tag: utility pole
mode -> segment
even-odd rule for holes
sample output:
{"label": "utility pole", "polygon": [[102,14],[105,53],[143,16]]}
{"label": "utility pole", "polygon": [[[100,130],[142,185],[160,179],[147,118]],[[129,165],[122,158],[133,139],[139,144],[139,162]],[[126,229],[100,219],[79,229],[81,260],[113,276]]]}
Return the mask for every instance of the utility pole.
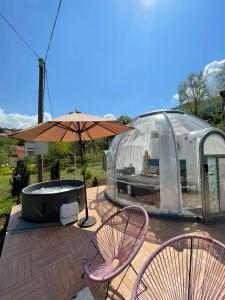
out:
{"label": "utility pole", "polygon": [[[38,59],[39,65],[39,80],[38,99],[38,124],[41,123],[43,123],[44,109],[44,87],[45,69],[45,63],[43,59],[41,58]],[[43,163],[43,156],[39,154],[38,157],[38,182],[42,182],[44,180]]]}
{"label": "utility pole", "polygon": [[224,109],[225,105],[225,90],[221,91],[220,90],[220,94],[222,101],[222,113],[223,123],[225,126],[225,113]]}

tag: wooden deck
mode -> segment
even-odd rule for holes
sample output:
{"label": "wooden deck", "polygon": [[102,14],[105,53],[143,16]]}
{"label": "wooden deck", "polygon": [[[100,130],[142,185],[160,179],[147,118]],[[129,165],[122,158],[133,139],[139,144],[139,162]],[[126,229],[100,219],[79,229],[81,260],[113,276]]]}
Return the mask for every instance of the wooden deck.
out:
{"label": "wooden deck", "polygon": [[[82,255],[85,247],[88,241],[102,221],[118,209],[104,198],[104,187],[88,189],[88,195],[90,214],[97,218],[97,224],[89,229],[81,229],[74,225],[70,225],[66,227],[56,226],[26,231],[21,233],[7,232],[2,254],[0,261],[0,299],[5,300],[17,299],[30,300],[42,299],[43,300],[53,299],[57,300],[62,299],[70,299],[80,290],[88,285],[95,298],[101,287],[80,278],[83,272],[82,263]],[[146,241],[134,261],[134,266],[138,270],[150,254],[163,242],[174,236],[186,233],[194,233],[198,234],[209,235],[225,243],[225,224],[206,225],[195,223],[150,218],[148,234]],[[136,276],[131,269],[120,286],[122,275],[114,279],[110,288],[110,299],[129,299]],[[13,222],[16,222],[18,210],[21,208],[17,205],[12,211],[10,221],[10,226],[13,227]]]}

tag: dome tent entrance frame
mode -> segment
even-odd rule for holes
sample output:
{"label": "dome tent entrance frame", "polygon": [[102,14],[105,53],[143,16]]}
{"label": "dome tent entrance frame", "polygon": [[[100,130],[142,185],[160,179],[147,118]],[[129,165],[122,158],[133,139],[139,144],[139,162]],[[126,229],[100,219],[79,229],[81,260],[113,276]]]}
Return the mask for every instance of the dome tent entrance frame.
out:
{"label": "dome tent entrance frame", "polygon": [[[222,209],[220,201],[219,203],[219,211],[216,213],[211,213],[210,208],[210,193],[208,184],[206,171],[205,167],[207,163],[208,158],[212,157],[216,159],[217,161],[217,170],[215,170],[218,174],[219,170],[218,160],[225,160],[225,154],[210,154],[206,155],[204,150],[205,144],[207,141],[207,139],[214,135],[216,135],[222,138],[225,142],[225,137],[224,133],[220,130],[216,128],[211,128],[206,130],[199,143],[200,170],[201,186],[201,196],[202,208],[203,220],[208,223],[209,223],[215,219],[225,219],[225,212],[223,208]],[[218,187],[219,197],[221,197],[221,189],[222,188]],[[223,178],[219,178],[220,180]]]}
{"label": "dome tent entrance frame", "polygon": [[[225,188],[220,195],[221,182],[225,180],[225,136],[222,131],[213,127],[208,123],[195,116],[174,110],[162,110],[143,114],[133,119],[129,125],[135,129],[114,138],[110,148],[106,153],[106,164],[107,180],[105,193],[108,198],[123,206],[132,205],[141,205],[150,213],[165,216],[200,219],[209,222],[211,213],[209,209],[210,201],[209,196],[215,198],[216,187],[218,190],[218,199],[213,201],[221,202],[220,211],[212,216],[219,217],[225,215],[225,201],[222,200],[222,196],[225,195]],[[212,185],[213,179],[209,180],[210,184],[210,196],[204,188],[209,176],[204,171],[205,161],[210,153],[210,164],[212,164],[212,157],[216,157],[220,165],[214,180],[217,178],[217,187]],[[224,174],[220,173],[224,166]],[[209,149],[204,154],[204,148]],[[220,150],[215,151],[216,148]]]}

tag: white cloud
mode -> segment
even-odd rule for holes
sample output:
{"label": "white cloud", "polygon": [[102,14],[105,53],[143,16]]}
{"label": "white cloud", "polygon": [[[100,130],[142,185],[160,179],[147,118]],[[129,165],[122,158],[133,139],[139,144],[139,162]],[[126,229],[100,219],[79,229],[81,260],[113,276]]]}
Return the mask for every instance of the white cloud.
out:
{"label": "white cloud", "polygon": [[[208,85],[211,95],[219,95],[219,91],[217,78],[217,74],[219,74],[220,73],[222,68],[225,64],[225,58],[224,60],[218,61],[214,61],[206,65],[204,69],[203,74],[207,80]],[[172,98],[172,102],[176,104],[179,100],[177,92]]]}
{"label": "white cloud", "polygon": [[[6,113],[1,107],[0,110],[0,127],[14,128],[17,129],[23,129],[37,124],[38,117],[36,116],[38,115],[24,115],[17,113]],[[49,113],[45,112],[44,115],[44,120],[47,121],[52,119],[51,115]]]}
{"label": "white cloud", "polygon": [[214,74],[218,74],[221,70],[221,69],[225,63],[225,58],[224,60],[218,61],[214,61],[210,63],[205,66],[203,74],[206,76],[208,76]]}
{"label": "white cloud", "polygon": [[110,113],[107,114],[106,115],[105,113],[104,118],[111,120],[116,120],[117,119],[116,116]]}
{"label": "white cloud", "polygon": [[175,101],[179,101],[179,96],[177,92],[173,97],[174,102]]}
{"label": "white cloud", "polygon": [[224,60],[218,61],[214,61],[206,65],[204,69],[203,73],[207,80],[209,88],[210,89],[212,94],[218,94],[217,80],[216,75],[220,73],[222,68],[225,64],[225,58]]}

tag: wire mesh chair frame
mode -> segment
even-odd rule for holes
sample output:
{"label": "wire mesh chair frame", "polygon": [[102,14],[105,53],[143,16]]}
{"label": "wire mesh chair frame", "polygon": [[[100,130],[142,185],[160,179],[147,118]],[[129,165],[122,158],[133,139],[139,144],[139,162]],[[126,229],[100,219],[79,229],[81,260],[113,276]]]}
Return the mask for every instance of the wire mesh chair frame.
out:
{"label": "wire mesh chair frame", "polygon": [[225,245],[218,241],[212,238],[198,235],[182,235],[171,239],[160,246],[146,261],[140,271],[137,278],[133,289],[131,298],[132,300],[151,299],[157,300],[190,299],[200,299],[204,300],[225,299]]}
{"label": "wire mesh chair frame", "polygon": [[108,283],[106,294],[107,295],[110,281],[127,268],[127,270],[121,281],[122,281],[127,272],[130,267],[137,273],[131,264],[132,261],[137,254],[145,239],[148,227],[148,214],[144,209],[138,206],[130,206],[122,209],[113,214],[104,222],[100,226],[97,230],[94,238],[89,241],[84,253],[83,260],[84,272],[92,281],[102,283]]}

